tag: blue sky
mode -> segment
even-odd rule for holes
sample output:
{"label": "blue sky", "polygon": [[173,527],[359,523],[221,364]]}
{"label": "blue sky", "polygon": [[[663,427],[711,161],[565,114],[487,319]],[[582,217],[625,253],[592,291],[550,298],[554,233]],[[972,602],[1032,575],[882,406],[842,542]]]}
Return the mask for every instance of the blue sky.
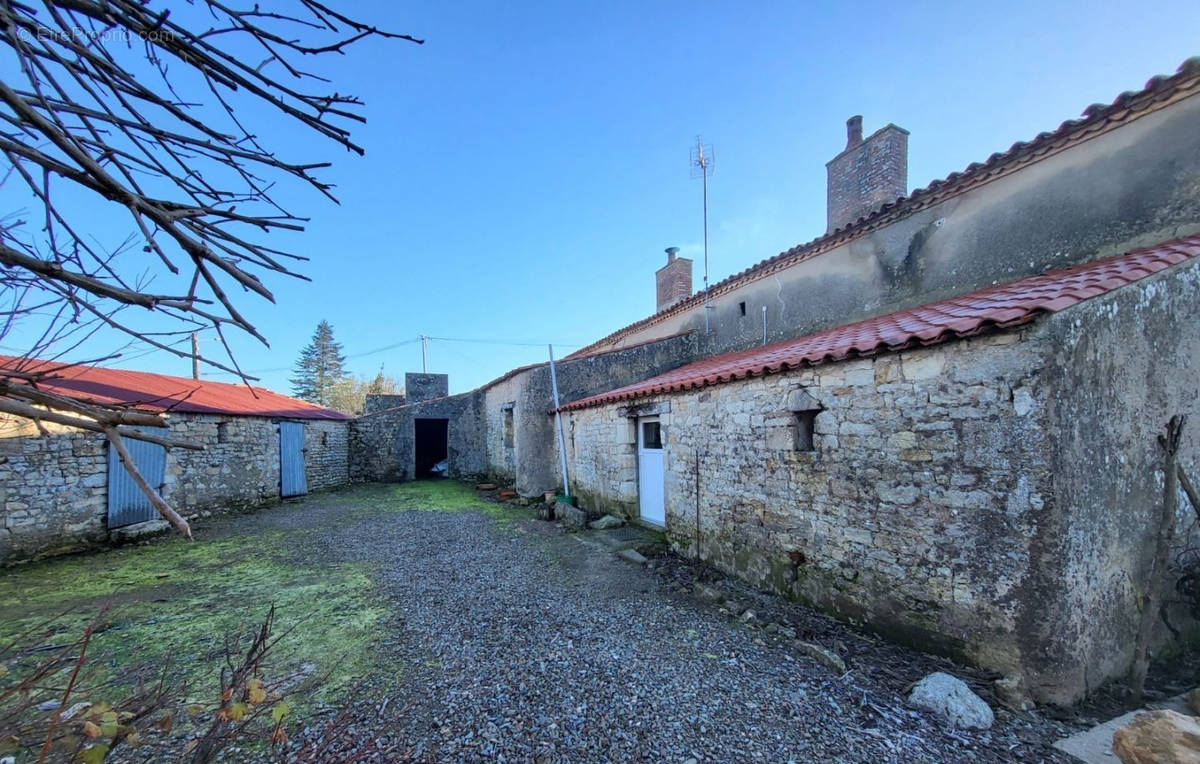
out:
{"label": "blue sky", "polygon": [[[355,373],[420,371],[420,345],[368,352],[418,336],[558,344],[562,354],[654,311],[653,275],[671,244],[698,258],[701,238],[700,184],[689,177],[688,151],[697,134],[715,147],[717,164],[710,188],[712,282],[825,231],[825,163],[844,146],[846,117],[862,113],[866,133],[891,121],[911,131],[909,188],[916,188],[1078,115],[1091,102],[1105,102],[1200,53],[1200,2],[1091,2],[1052,3],[676,3],[670,2],[356,3],[354,13],[381,26],[427,39],[425,46],[371,40],[325,68],[339,90],[363,97],[368,123],[353,134],[368,153],[360,159],[271,118],[257,124],[284,156],[335,161],[323,177],[336,183],[339,207],[303,190],[289,191],[288,206],[313,218],[307,232],[285,242],[313,260],[302,268],[312,281],[275,280],[276,306],[246,298],[247,312],[272,345],[238,340],[239,360],[269,387],[285,391],[295,358],[321,318],[331,322]],[[471,389],[515,366],[545,358],[545,348],[434,340],[429,347],[429,371],[449,373],[452,392]],[[187,375],[188,362],[152,352],[114,365]]]}

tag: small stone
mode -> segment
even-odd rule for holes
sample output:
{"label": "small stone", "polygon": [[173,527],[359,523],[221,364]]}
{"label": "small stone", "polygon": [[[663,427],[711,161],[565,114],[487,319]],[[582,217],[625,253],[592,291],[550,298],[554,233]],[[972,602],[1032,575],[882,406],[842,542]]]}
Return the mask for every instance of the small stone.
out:
{"label": "small stone", "polygon": [[633,549],[626,549],[619,552],[618,556],[625,560],[636,564],[643,565],[647,562],[647,558],[642,555]]}
{"label": "small stone", "polygon": [[844,674],[847,668],[842,658],[836,653],[820,645],[806,642],[797,642],[797,648],[801,652],[837,674]]}
{"label": "small stone", "polygon": [[476,490],[483,491],[491,491],[496,489],[496,484],[492,483],[482,483],[475,486]]}
{"label": "small stone", "polygon": [[780,626],[778,633],[783,637],[787,639],[792,640],[796,638],[797,634],[796,630],[794,628],[786,626]]}
{"label": "small stone", "polygon": [[701,599],[713,602],[719,602],[724,596],[722,592],[716,587],[698,582],[693,587],[694,594]]}
{"label": "small stone", "polygon": [[60,704],[58,700],[50,700],[48,701],[44,701],[36,705],[36,709],[40,711],[50,711],[59,708]]}
{"label": "small stone", "polygon": [[935,714],[956,727],[975,729],[989,729],[994,721],[994,715],[990,707],[959,679],[943,672],[934,672],[925,677],[913,687],[908,699],[909,706]]}
{"label": "small stone", "polygon": [[1194,764],[1200,761],[1200,722],[1196,718],[1168,710],[1159,710],[1139,714],[1128,724],[1113,732],[1113,751],[1123,764]]}
{"label": "small stone", "polygon": [[1185,694],[1185,701],[1189,709],[1195,714],[1200,715],[1200,688],[1194,688],[1194,689]]}
{"label": "small stone", "polygon": [[756,620],[756,613],[751,609],[747,609],[739,615],[739,620],[744,623],[748,623],[752,622]]}
{"label": "small stone", "polygon": [[993,684],[994,693],[998,701],[1007,708],[1018,710],[1031,710],[1034,705],[1024,691],[1022,687],[1022,678],[1019,674],[1015,676],[1007,676],[997,680]]}
{"label": "small stone", "polygon": [[587,524],[589,528],[597,530],[603,530],[621,527],[626,523],[623,518],[611,514],[607,514],[602,517]]}

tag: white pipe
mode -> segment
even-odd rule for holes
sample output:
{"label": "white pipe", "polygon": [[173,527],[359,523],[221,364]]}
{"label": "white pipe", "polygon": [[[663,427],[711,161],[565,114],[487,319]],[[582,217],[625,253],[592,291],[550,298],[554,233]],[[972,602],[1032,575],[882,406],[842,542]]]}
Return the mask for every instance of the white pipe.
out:
{"label": "white pipe", "polygon": [[554,405],[560,455],[560,463],[564,495],[568,498],[570,497],[567,469],[567,459],[565,451],[565,441],[561,415],[559,409],[560,405],[552,343],[548,345],[549,353],[549,363],[552,386],[553,400]]}
{"label": "white pipe", "polygon": [[765,346],[767,343],[767,306],[763,305],[762,308],[763,330],[763,335],[762,344]]}

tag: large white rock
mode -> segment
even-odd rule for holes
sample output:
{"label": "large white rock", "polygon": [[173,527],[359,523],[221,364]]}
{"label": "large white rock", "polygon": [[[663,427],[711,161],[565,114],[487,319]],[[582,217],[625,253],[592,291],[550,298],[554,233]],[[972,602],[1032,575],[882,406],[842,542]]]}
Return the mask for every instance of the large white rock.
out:
{"label": "large white rock", "polygon": [[911,707],[931,712],[959,728],[987,729],[991,727],[994,721],[994,715],[990,707],[963,682],[955,677],[942,672],[935,672],[925,677],[913,687],[907,702]]}

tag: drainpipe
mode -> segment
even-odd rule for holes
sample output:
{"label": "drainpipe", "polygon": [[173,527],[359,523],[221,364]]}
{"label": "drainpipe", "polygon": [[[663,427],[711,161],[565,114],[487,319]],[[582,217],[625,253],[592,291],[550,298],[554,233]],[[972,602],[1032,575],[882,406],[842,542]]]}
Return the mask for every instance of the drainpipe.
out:
{"label": "drainpipe", "polygon": [[765,346],[767,343],[767,306],[763,305],[762,308],[763,335],[762,344]]}
{"label": "drainpipe", "polygon": [[561,415],[559,409],[560,405],[552,343],[548,345],[549,353],[549,364],[552,386],[553,399],[560,456],[560,464],[564,495],[568,498],[570,497],[565,449],[565,441]]}

